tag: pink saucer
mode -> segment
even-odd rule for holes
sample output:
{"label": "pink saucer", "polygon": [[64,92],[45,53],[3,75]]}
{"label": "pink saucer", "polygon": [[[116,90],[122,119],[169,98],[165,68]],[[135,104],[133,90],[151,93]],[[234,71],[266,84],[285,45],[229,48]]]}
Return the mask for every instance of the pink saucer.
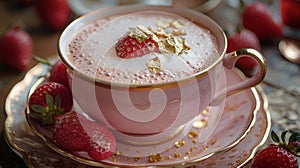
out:
{"label": "pink saucer", "polygon": [[[205,159],[214,157],[222,154],[222,152],[235,146],[244,141],[243,138],[252,137],[253,145],[249,144],[249,148],[255,148],[262,143],[257,142],[257,137],[254,141],[253,134],[260,137],[264,136],[267,131],[267,127],[263,126],[268,117],[266,111],[260,110],[259,120],[260,132],[252,132],[256,129],[251,129],[252,127],[256,128],[257,124],[254,125],[256,114],[260,107],[259,95],[255,89],[247,90],[231,96],[227,98],[224,112],[218,126],[204,142],[196,141],[195,138],[200,138],[204,127],[199,125],[206,123],[206,121],[195,121],[196,125],[192,126],[188,131],[190,133],[195,132],[200,134],[196,137],[193,137],[192,134],[184,136],[183,139],[176,139],[175,135],[172,147],[156,155],[148,153],[143,157],[129,157],[129,154],[137,155],[141,153],[147,153],[140,145],[133,145],[130,146],[126,143],[118,142],[119,152],[113,157],[100,163],[91,161],[86,158],[73,155],[61,150],[47,141],[43,141],[35,134],[31,130],[26,123],[23,113],[26,103],[26,95],[23,93],[28,93],[33,84],[46,72],[45,66],[39,64],[27,73],[26,77],[11,90],[6,102],[6,110],[8,117],[5,124],[6,138],[16,152],[21,155],[26,162],[34,167],[41,167],[45,162],[50,167],[56,167],[60,165],[68,166],[78,164],[72,160],[91,165],[100,166],[104,164],[110,164],[124,166],[134,166],[157,165],[164,166],[188,164],[198,162],[205,164],[206,161],[200,162]],[[237,72],[226,72],[227,76],[227,81],[233,82],[241,79]],[[209,107],[209,112],[205,111],[204,115],[208,115],[213,111],[213,107]],[[157,149],[157,145],[151,145],[150,148]],[[57,151],[50,150],[46,144]],[[159,162],[154,162],[156,157],[161,159],[155,160]],[[79,164],[78,167],[87,167]],[[59,153],[67,157],[62,157],[58,153]],[[203,128],[201,129],[197,128],[198,126]],[[226,152],[232,151],[234,148]],[[152,158],[152,162],[148,161]]]}

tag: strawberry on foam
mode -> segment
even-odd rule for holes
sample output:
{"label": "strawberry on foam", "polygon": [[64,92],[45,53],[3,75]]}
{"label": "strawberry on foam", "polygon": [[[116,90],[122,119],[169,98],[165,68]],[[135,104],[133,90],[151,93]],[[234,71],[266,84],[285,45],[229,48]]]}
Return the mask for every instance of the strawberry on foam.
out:
{"label": "strawberry on foam", "polygon": [[[163,12],[146,11],[144,12],[138,12],[120,16],[115,16],[108,18],[102,18],[86,26],[85,29],[78,33],[70,43],[68,53],[75,66],[89,76],[112,82],[131,84],[140,84],[161,83],[180,79],[188,77],[203,70],[213,63],[219,54],[215,36],[210,31],[180,16]],[[115,50],[115,45],[122,36],[127,33],[129,29],[141,25],[148,27],[150,26],[156,29],[158,21],[162,22],[169,21],[179,21],[184,24],[180,29],[186,33],[182,36],[191,49],[179,55],[172,53],[160,52],[162,53],[153,52],[141,57],[126,59],[118,57]],[[162,72],[150,73],[146,65],[148,60],[158,57],[162,66]]]}

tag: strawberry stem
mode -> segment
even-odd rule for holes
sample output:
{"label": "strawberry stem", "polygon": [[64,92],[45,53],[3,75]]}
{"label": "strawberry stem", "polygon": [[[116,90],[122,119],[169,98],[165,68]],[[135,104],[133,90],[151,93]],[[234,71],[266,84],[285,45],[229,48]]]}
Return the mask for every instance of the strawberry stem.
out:
{"label": "strawberry stem", "polygon": [[242,11],[244,8],[246,4],[245,4],[244,0],[240,0],[240,10]]}
{"label": "strawberry stem", "polygon": [[30,113],[33,114],[32,117],[37,118],[41,118],[42,124],[45,125],[53,124],[53,118],[58,115],[63,114],[65,113],[64,108],[63,110],[60,106],[61,104],[61,100],[60,95],[56,95],[56,96],[54,99],[51,95],[47,93],[45,94],[46,98],[46,106],[38,105],[40,104],[35,104],[31,105],[31,108],[39,114],[37,116],[36,113]]}
{"label": "strawberry stem", "polygon": [[40,63],[50,66],[52,66],[52,64],[47,60],[40,57],[34,55],[33,58],[35,60]]}
{"label": "strawberry stem", "polygon": [[[272,140],[280,146],[283,147],[293,154],[297,156],[300,156],[300,131],[294,131],[290,130],[284,131],[282,132],[280,137],[282,142],[283,143],[281,143],[278,135],[272,130],[271,132],[271,136]],[[288,144],[286,141],[286,136],[288,132],[289,133]]]}

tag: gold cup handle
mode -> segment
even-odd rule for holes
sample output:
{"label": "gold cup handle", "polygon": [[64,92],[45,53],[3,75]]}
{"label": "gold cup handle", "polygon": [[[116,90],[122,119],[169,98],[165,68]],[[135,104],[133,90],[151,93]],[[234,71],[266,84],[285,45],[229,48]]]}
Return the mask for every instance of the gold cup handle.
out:
{"label": "gold cup handle", "polygon": [[257,62],[258,64],[258,69],[256,73],[252,76],[238,83],[233,84],[229,86],[224,90],[221,92],[217,93],[216,97],[215,95],[215,100],[217,99],[224,98],[224,96],[228,96],[230,95],[241,91],[255,86],[262,82],[264,78],[266,75],[267,70],[267,66],[266,61],[264,57],[261,53],[254,49],[247,48],[243,48],[227,54],[226,54],[224,59],[223,62],[223,66],[228,69],[230,69],[234,68],[237,60],[242,57],[247,57],[251,58]]}

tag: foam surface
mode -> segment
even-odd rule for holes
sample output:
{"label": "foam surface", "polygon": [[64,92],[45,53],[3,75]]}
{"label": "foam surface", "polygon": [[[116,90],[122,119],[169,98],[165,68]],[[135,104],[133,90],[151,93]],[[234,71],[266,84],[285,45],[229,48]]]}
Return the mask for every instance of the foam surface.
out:
{"label": "foam surface", "polygon": [[[70,42],[68,50],[68,54],[75,66],[89,76],[112,82],[131,84],[142,84],[161,83],[171,81],[175,81],[190,76],[203,70],[213,63],[219,55],[215,36],[208,30],[188,20],[177,15],[162,12],[146,11],[119,16],[115,16],[108,18],[102,18],[92,23],[85,26]],[[145,27],[151,26],[157,30],[157,23],[166,21],[180,21],[184,26],[180,28],[187,34],[183,36],[190,50],[179,55],[172,53],[150,53],[141,57],[126,59],[118,57],[115,51],[115,45],[120,38],[130,30],[128,29],[141,25]],[[162,71],[154,73],[149,71],[146,65],[147,61],[156,57],[158,57],[162,66]]]}

